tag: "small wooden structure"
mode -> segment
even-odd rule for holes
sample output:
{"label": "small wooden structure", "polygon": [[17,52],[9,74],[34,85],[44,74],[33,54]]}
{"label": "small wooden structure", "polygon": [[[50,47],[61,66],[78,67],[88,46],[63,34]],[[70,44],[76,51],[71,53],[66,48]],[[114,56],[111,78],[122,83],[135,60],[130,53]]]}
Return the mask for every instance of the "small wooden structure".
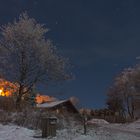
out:
{"label": "small wooden structure", "polygon": [[70,100],[62,100],[60,101],[51,102],[49,103],[37,104],[37,108],[40,109],[50,111],[55,112],[59,114],[60,112],[60,114],[63,113],[67,112],[75,114],[79,114],[79,112]]}
{"label": "small wooden structure", "polygon": [[56,132],[57,118],[53,117],[48,117],[50,118],[42,118],[42,138],[51,137],[55,137],[56,136]]}

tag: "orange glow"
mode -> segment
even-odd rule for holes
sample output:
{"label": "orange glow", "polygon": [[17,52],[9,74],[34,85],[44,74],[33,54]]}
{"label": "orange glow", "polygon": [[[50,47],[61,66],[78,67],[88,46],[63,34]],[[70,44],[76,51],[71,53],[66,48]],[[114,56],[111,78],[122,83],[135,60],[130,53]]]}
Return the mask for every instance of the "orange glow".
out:
{"label": "orange glow", "polygon": [[10,82],[3,79],[0,79],[0,96],[4,96],[9,97],[7,96],[12,96],[13,93],[17,91],[17,87],[16,84],[14,84]]}
{"label": "orange glow", "polygon": [[[10,82],[0,78],[0,96],[10,97],[14,95],[14,92],[15,94],[18,90],[18,84]],[[45,95],[41,95],[39,94],[34,98],[36,99],[36,103],[41,104],[41,103],[50,102],[56,101],[57,99],[53,97]]]}
{"label": "orange glow", "polygon": [[52,102],[58,100],[55,98],[50,96],[44,95],[39,95],[39,93],[36,97],[36,103],[40,104],[46,102]]}

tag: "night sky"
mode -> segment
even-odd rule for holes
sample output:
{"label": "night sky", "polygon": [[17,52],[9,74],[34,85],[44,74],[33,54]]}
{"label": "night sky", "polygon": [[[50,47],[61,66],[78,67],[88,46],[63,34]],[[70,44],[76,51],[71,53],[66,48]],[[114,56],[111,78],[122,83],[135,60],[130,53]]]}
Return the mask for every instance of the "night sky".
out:
{"label": "night sky", "polygon": [[53,40],[58,49],[64,56],[69,57],[70,61],[74,66],[72,71],[76,77],[75,80],[70,81],[59,85],[53,85],[45,89],[46,86],[40,86],[40,92],[51,95],[58,96],[61,98],[67,98],[71,96],[77,96],[80,100],[80,105],[84,107],[93,108],[100,108],[105,106],[106,93],[108,89],[112,83],[114,77],[122,70],[127,67],[132,66],[139,62],[138,56],[140,56],[140,0],[0,0],[0,25],[13,21],[13,19],[18,17],[21,12],[27,11],[30,17],[34,18],[39,22],[46,25],[50,30],[47,35],[47,37]]}

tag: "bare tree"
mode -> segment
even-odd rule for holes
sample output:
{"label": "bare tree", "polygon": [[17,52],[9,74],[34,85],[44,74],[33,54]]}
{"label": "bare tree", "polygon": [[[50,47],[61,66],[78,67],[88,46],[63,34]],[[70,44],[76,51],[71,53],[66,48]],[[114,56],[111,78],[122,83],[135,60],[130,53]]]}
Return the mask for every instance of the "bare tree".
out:
{"label": "bare tree", "polygon": [[108,98],[108,103],[110,106],[111,107],[115,107],[119,109],[119,107],[120,107],[127,112],[132,119],[134,118],[134,113],[135,109],[134,104],[136,96],[136,95],[140,93],[140,65],[138,65],[133,68],[129,68],[124,70],[120,75],[116,77],[113,87],[113,90],[110,90]]}
{"label": "bare tree", "polygon": [[19,84],[18,92],[16,95],[16,106],[19,107],[21,102],[21,100],[25,94],[29,93],[36,84],[43,81],[55,81],[66,80],[70,78],[70,76],[67,71],[68,69],[68,65],[67,60],[60,56],[50,40],[46,39],[46,34],[48,30],[43,26],[45,25],[38,24],[33,18],[29,18],[27,14],[25,13],[24,13],[20,15],[19,19],[14,21],[13,23],[9,23],[8,25],[2,26],[1,30],[0,49],[1,50],[0,55],[0,72],[4,77],[5,78],[13,82],[15,82]]}

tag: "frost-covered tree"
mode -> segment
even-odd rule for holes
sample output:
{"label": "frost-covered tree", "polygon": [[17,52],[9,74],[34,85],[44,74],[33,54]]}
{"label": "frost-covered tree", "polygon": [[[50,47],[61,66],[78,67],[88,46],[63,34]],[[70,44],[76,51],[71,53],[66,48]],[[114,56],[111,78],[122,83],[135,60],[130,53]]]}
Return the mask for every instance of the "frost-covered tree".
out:
{"label": "frost-covered tree", "polygon": [[133,68],[129,68],[124,70],[120,75],[115,78],[115,81],[113,85],[112,90],[109,91],[108,96],[107,103],[109,108],[113,108],[116,111],[124,111],[129,114],[129,115],[133,120],[134,116],[135,107],[134,105],[135,99],[138,95],[140,98],[140,65],[138,65]]}
{"label": "frost-covered tree", "polygon": [[50,40],[46,39],[46,34],[48,30],[48,29],[44,27],[45,26],[38,23],[37,23],[35,19],[31,18],[29,18],[27,14],[25,13],[24,13],[20,15],[19,19],[2,27],[1,29],[0,44],[0,72],[4,78],[13,82],[18,83],[19,86],[18,91],[16,94],[16,106],[19,107],[22,99],[24,95],[30,93],[30,92],[34,86],[35,87],[37,83],[44,81],[55,81],[66,80],[70,78],[70,76],[68,73],[68,65],[67,60],[60,56]]}
{"label": "frost-covered tree", "polygon": [[118,89],[119,88],[113,87],[111,87],[108,92],[107,96],[107,100],[106,103],[108,107],[108,109],[114,112],[118,112],[119,114],[119,116],[124,116],[125,109],[123,103],[123,99],[121,94],[118,93],[120,93]]}

